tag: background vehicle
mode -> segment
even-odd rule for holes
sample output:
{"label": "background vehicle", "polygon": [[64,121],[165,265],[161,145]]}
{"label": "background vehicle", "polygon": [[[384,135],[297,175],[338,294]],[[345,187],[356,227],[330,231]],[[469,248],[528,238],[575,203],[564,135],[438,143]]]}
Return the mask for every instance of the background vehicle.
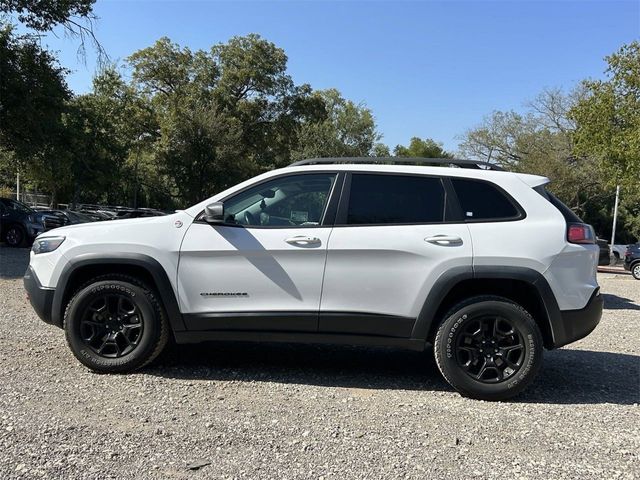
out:
{"label": "background vehicle", "polygon": [[24,204],[18,201],[7,198],[0,198],[0,239],[5,242],[8,246],[15,247],[21,247],[25,246],[41,233],[45,230],[43,223],[43,215]]}
{"label": "background vehicle", "polygon": [[38,211],[44,215],[43,224],[47,231],[52,229],[61,227],[62,226],[86,223],[96,221],[96,219],[88,215],[82,214],[82,213],[69,210],[41,210]]}
{"label": "background vehicle", "polygon": [[636,280],[640,280],[640,243],[636,243],[628,246],[624,258],[624,268],[630,271]]}
{"label": "background vehicle", "polygon": [[433,343],[436,362],[445,379],[464,396],[494,400],[515,396],[529,385],[542,365],[543,348],[557,348],[588,335],[597,325],[603,309],[596,277],[598,254],[594,231],[543,187],[549,181],[543,177],[499,171],[495,166],[451,159],[375,159],[390,162],[425,162],[458,167],[371,164],[372,159],[320,159],[303,162],[250,179],[188,209],[170,215],[109,222],[108,228],[95,228],[95,223],[61,228],[36,239],[24,282],[34,308],[42,319],[64,328],[70,348],[81,362],[94,370],[113,373],[130,371],[148,364],[163,350],[171,333],[178,343],[223,340],[305,342],[392,346],[420,350]]}
{"label": "background vehicle", "polygon": [[621,260],[624,260],[624,258],[628,245],[617,244],[613,244],[613,253],[614,259],[616,263]]}

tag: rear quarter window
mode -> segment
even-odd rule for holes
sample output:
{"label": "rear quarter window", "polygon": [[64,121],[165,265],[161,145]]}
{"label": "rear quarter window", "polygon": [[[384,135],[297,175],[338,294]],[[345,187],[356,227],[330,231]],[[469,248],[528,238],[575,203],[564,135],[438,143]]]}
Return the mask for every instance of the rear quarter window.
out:
{"label": "rear quarter window", "polygon": [[511,220],[522,218],[523,214],[512,199],[511,199],[496,186],[488,182],[468,179],[451,178],[451,182],[453,186],[461,208],[464,219],[470,221],[488,221]]}

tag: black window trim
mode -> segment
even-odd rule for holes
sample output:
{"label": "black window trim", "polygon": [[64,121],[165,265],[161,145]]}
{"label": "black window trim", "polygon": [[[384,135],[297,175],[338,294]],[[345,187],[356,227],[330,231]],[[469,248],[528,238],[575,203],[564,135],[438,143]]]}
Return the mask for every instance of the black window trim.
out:
{"label": "black window trim", "polygon": [[[250,229],[295,229],[300,228],[304,229],[323,228],[332,227],[336,217],[336,213],[340,196],[343,186],[345,176],[345,172],[336,170],[326,169],[328,170],[317,170],[305,172],[286,172],[272,176],[259,182],[253,183],[242,189],[234,192],[224,197],[218,201],[223,203],[236,196],[253,188],[282,178],[305,175],[324,174],[333,174],[335,177],[329,193],[325,208],[320,221],[318,225],[246,225],[227,223],[216,224],[215,226],[219,226]],[[193,223],[204,224],[210,225],[203,220],[204,210],[202,210],[196,217]]]}
{"label": "black window trim", "polygon": [[[363,170],[347,171],[342,189],[334,226],[342,228],[346,227],[399,226],[434,225],[477,223],[496,223],[518,221],[526,219],[526,213],[519,203],[500,186],[493,182],[482,179],[454,176],[399,172],[387,172]],[[354,174],[423,177],[437,178],[441,180],[443,186],[445,198],[445,220],[437,222],[384,223],[366,224],[347,224],[347,218],[352,176]],[[458,198],[452,183],[451,179],[458,179],[469,180],[486,183],[495,188],[511,203],[518,212],[516,216],[500,218],[484,219],[470,219],[465,217]]]}

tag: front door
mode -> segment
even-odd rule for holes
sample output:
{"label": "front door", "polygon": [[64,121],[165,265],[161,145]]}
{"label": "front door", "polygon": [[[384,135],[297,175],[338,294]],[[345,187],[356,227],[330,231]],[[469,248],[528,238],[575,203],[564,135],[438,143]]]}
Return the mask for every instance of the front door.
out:
{"label": "front door", "polygon": [[199,330],[316,331],[323,275],[331,226],[324,224],[329,200],[336,178],[336,173],[309,173],[278,177],[242,191],[224,201],[225,224],[212,225],[196,220],[186,234],[181,248],[178,276],[180,300],[188,330]]}

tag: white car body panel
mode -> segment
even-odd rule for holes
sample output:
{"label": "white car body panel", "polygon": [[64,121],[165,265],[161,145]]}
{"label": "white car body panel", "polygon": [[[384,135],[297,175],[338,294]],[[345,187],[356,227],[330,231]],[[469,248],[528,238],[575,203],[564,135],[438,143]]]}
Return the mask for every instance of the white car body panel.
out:
{"label": "white car body panel", "polygon": [[193,218],[183,211],[169,215],[153,217],[96,222],[62,227],[48,231],[38,238],[64,236],[65,240],[56,251],[34,255],[32,251],[30,263],[43,287],[55,288],[64,267],[70,260],[79,259],[84,255],[96,255],[117,256],[123,254],[141,254],[149,256],[158,261],[165,270],[174,290],[177,291],[176,277],[180,245],[185,233]]}
{"label": "white car body panel", "polygon": [[[472,241],[466,224],[436,224],[430,225],[347,226],[335,227],[330,239],[320,311],[335,312],[362,312],[416,318],[424,304],[425,299],[434,283],[441,274],[454,267],[463,266],[472,267]],[[453,236],[462,239],[462,245],[446,246],[429,243],[424,240],[439,235]]]}
{"label": "white car body panel", "polygon": [[[193,223],[186,235],[182,245],[179,270],[179,300],[184,313],[262,311],[318,311],[328,240],[332,228],[247,228],[231,226],[212,226],[205,223]],[[291,244],[286,241],[297,236],[318,238],[319,242],[310,246]],[[246,293],[247,295],[233,295],[237,293]],[[227,293],[232,295],[210,295]]]}

